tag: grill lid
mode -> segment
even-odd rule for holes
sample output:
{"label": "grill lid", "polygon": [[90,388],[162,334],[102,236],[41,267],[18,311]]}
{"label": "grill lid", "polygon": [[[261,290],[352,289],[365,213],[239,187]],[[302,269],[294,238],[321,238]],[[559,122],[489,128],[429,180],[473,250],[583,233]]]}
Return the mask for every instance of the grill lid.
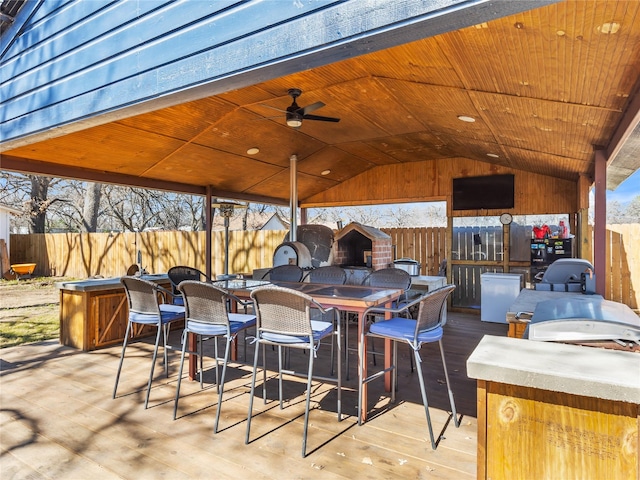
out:
{"label": "grill lid", "polygon": [[403,265],[414,265],[419,266],[420,264],[419,262],[413,259],[407,258],[400,258],[402,259],[398,259],[393,262],[394,264]]}

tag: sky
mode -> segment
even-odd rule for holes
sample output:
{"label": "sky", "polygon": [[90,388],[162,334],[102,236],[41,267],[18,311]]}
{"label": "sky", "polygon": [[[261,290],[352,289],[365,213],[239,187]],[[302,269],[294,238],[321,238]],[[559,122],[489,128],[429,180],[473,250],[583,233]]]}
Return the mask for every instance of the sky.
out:
{"label": "sky", "polygon": [[614,191],[607,190],[607,201],[616,201],[622,204],[627,203],[640,194],[640,169],[639,169],[618,186]]}

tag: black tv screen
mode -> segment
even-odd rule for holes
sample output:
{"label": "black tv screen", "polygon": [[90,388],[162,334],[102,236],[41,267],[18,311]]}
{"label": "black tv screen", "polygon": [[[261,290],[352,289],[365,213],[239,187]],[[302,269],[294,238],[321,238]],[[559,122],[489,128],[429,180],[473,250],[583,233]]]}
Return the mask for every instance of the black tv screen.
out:
{"label": "black tv screen", "polygon": [[452,206],[453,210],[503,209],[509,209],[514,207],[514,175],[510,174],[497,175],[474,177],[453,178],[453,185]]}

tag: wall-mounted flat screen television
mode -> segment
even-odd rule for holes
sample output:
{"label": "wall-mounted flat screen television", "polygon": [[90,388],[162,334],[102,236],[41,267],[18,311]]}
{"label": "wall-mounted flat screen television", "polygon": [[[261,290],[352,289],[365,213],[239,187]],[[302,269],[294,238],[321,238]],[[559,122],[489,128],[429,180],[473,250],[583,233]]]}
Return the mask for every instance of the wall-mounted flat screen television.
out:
{"label": "wall-mounted flat screen television", "polygon": [[514,208],[514,175],[510,174],[492,175],[488,176],[453,178],[453,185],[452,206],[453,210],[503,209],[507,209]]}

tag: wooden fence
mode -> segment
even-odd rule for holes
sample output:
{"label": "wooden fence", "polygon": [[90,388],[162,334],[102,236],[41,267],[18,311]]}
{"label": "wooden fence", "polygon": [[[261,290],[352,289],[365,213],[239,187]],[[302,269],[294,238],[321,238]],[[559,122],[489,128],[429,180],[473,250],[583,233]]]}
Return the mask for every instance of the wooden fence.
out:
{"label": "wooden fence", "polygon": [[[191,265],[204,269],[205,232],[154,232],[105,234],[43,234],[11,236],[11,263],[37,263],[35,275],[83,278],[100,275],[106,277],[124,275],[129,266],[136,263],[136,251],[141,250],[143,268],[150,272],[165,272],[173,265]],[[450,241],[446,228],[430,228],[382,229],[391,236],[397,258],[411,258],[421,262],[423,275],[436,275],[441,263],[450,251],[448,278],[458,287],[453,298],[453,306],[476,308],[480,306],[480,273],[502,271],[502,227],[464,227],[455,229]],[[640,224],[625,225],[609,225],[607,248],[608,267],[605,272],[597,272],[606,275],[606,298],[623,303],[637,311],[640,299]],[[232,231],[229,236],[229,272],[241,273],[272,266],[273,253],[284,237],[284,231]],[[224,273],[224,232],[213,232],[213,274]],[[528,268],[522,263],[523,257],[509,267],[511,272],[528,274]],[[527,255],[529,250],[527,245],[519,256]],[[515,253],[513,242],[510,252]]]}
{"label": "wooden fence", "polygon": [[[163,232],[77,234],[73,233],[51,234],[11,235],[11,263],[37,263],[35,275],[83,278],[96,276],[111,277],[125,274],[129,266],[136,263],[137,251],[141,251],[142,265],[148,272],[165,272],[173,265],[190,265],[204,270],[206,232],[163,231]],[[282,241],[285,231],[247,231],[243,232],[230,232],[229,245],[229,272],[250,272],[256,268],[271,267],[273,252]],[[212,238],[212,267],[214,275],[224,273],[224,232],[215,231]]]}

